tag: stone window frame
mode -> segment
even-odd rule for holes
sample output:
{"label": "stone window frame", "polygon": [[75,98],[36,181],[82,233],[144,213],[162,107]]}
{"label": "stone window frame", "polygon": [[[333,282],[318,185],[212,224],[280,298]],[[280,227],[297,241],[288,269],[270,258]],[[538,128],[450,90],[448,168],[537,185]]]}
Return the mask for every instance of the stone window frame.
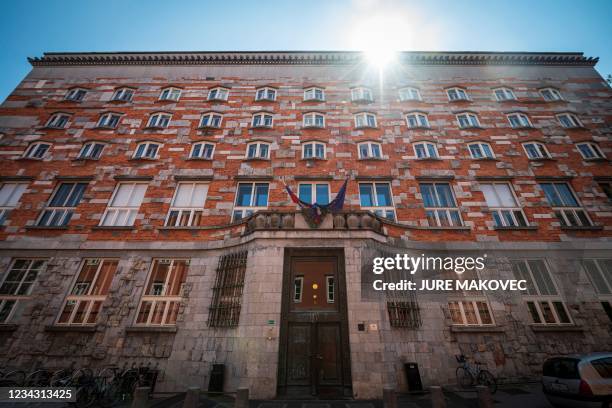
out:
{"label": "stone window frame", "polygon": [[[419,191],[422,198],[428,226],[432,228],[445,227],[461,227],[465,225],[461,215],[460,207],[451,183],[447,181],[426,180],[419,182]],[[423,189],[423,185],[432,185],[434,196],[434,201],[441,203],[441,201],[437,187],[439,185],[446,185],[453,201],[454,206],[426,206],[425,203]],[[441,215],[444,214],[444,220],[448,221],[448,225],[444,225]],[[433,225],[429,222],[433,220]],[[456,217],[452,216],[456,213]]]}
{"label": "stone window frame", "polygon": [[64,100],[66,101],[75,102],[82,102],[88,91],[87,89],[80,87],[73,87],[69,89],[68,89],[64,96]]}
{"label": "stone window frame", "polygon": [[[73,279],[68,294],[66,295],[59,312],[55,320],[55,324],[59,326],[95,326],[107,297],[109,290],[118,268],[119,258],[84,258],[80,264],[79,271]],[[102,288],[106,287],[106,292],[99,294],[91,294],[99,283],[101,272],[106,263],[115,263],[114,269],[106,276],[102,275]],[[88,266],[96,266],[96,270],[92,279],[85,288],[78,286],[80,277]],[[66,321],[62,321],[66,308],[75,305],[71,310]],[[83,318],[81,322],[75,322],[75,318],[78,314],[79,310],[83,310]],[[90,318],[95,310],[94,320],[90,322]],[[85,310],[80,308],[84,304]],[[98,309],[94,309],[96,304]],[[83,289],[86,293],[82,293]]]}
{"label": "stone window frame", "polygon": [[[413,149],[417,160],[436,159],[440,158],[439,152],[437,147],[437,143],[431,141],[423,141],[413,142]],[[419,152],[418,146],[422,146],[423,148],[422,150],[424,154],[422,157]],[[433,147],[434,155],[431,154],[429,147]]]}
{"label": "stone window frame", "polygon": [[[48,259],[41,257],[16,257],[11,260],[9,267],[4,275],[0,285],[1,292],[9,292],[0,294],[0,319],[4,313],[5,315],[4,319],[0,320],[0,324],[8,324],[14,316],[15,312],[18,308],[18,304],[22,301],[26,301],[32,299],[31,292],[40,274],[45,272],[47,267]],[[2,289],[10,275],[13,271],[24,271],[23,275],[20,280],[11,282],[19,282],[16,288],[10,292],[6,289]],[[27,268],[14,269],[18,261],[29,261]],[[30,283],[25,293],[19,293],[24,283]],[[36,262],[43,262],[38,269],[32,269]],[[30,280],[26,280],[34,270],[35,276]]]}
{"label": "stone window frame", "polygon": [[[427,129],[431,128],[429,120],[427,113],[420,111],[412,111],[406,113],[405,116],[406,124],[409,129]],[[411,124],[411,118],[413,121],[415,125]]]}
{"label": "stone window frame", "polygon": [[5,181],[0,183],[0,193],[2,193],[5,188],[12,190],[5,194],[0,194],[0,227],[2,227],[12,211],[18,206],[22,196],[26,191],[29,185],[29,182],[19,181]]}
{"label": "stone window frame", "polygon": [[[271,157],[271,151],[272,143],[267,141],[258,140],[252,141],[247,143],[247,147],[245,151],[245,159],[252,160],[269,160]],[[262,150],[266,151],[265,152],[265,155],[262,155]],[[265,146],[265,150],[261,149]],[[254,146],[254,152],[252,147],[252,146]],[[250,154],[253,152],[253,155]]]}
{"label": "stone window frame", "polygon": [[[47,202],[44,209],[42,210],[37,219],[36,224],[39,227],[67,227],[76,209],[83,199],[84,194],[90,184],[85,181],[60,181],[55,187],[53,192]],[[62,192],[65,186],[70,190],[66,193]],[[65,197],[60,196],[60,191]],[[59,202],[55,201],[62,200]]]}
{"label": "stone window frame", "polygon": [[[582,270],[593,287],[597,298],[608,317],[612,322],[612,269],[608,269],[599,264],[605,262],[612,263],[612,259],[606,258],[589,258],[587,259],[582,259],[580,263]],[[586,265],[587,262],[591,262],[595,269],[593,270],[589,270]],[[602,283],[604,287],[604,291],[602,291],[600,286]],[[595,274],[599,276],[596,277],[592,276]],[[612,268],[612,264],[607,267]]]}
{"label": "stone window frame", "polygon": [[130,87],[119,87],[114,90],[112,97],[111,95],[111,101],[120,102],[130,102],[132,101],[135,94],[135,89]]}
{"label": "stone window frame", "polygon": [[46,123],[44,127],[51,129],[66,129],[71,118],[71,114],[64,112],[54,112],[49,118]]}
{"label": "stone window frame", "polygon": [[[38,160],[42,160],[50,154],[50,151],[53,145],[51,142],[41,141],[36,141],[38,142],[33,142],[28,146],[24,152],[22,157],[27,159]],[[46,146],[41,154],[39,149],[44,146]]]}
{"label": "stone window frame", "polygon": [[[477,113],[469,111],[465,111],[463,112],[459,112],[455,114],[457,122],[459,129],[467,129],[480,128],[482,127]],[[468,125],[462,125],[462,117],[467,118]]]}
{"label": "stone window frame", "polygon": [[[364,111],[366,112],[358,112],[354,114],[354,123],[355,129],[366,129],[370,128],[373,129],[378,127],[377,117],[376,113]],[[359,124],[360,120],[364,123]],[[373,118],[373,121],[369,120]]]}
{"label": "stone window frame", "polygon": [[[210,101],[227,101],[229,97],[230,89],[225,87],[219,86],[217,87],[211,88],[208,92],[207,96],[207,100]],[[219,97],[220,93],[225,95],[223,96],[225,97]],[[214,97],[213,95],[214,92]]]}
{"label": "stone window frame", "polygon": [[[489,301],[483,296],[471,296],[467,297],[456,298],[452,297],[448,300],[447,305],[452,325],[454,326],[469,327],[488,327],[496,325]],[[471,324],[468,320],[468,313],[466,313],[466,306],[467,304],[471,305],[472,311],[477,322]],[[479,304],[483,304],[486,308],[486,313],[479,308]],[[490,322],[485,322],[484,315],[485,317],[487,312],[489,317]],[[453,308],[452,304],[456,304],[456,309]],[[457,317],[459,317],[461,321],[458,321]]]}
{"label": "stone window frame", "polygon": [[[324,88],[316,86],[312,86],[304,89],[303,101],[307,102],[308,101],[318,101],[322,102],[325,101],[325,92]],[[319,98],[315,95],[317,95],[317,91],[320,91],[321,97]],[[312,96],[309,96],[309,93],[312,93]]]}
{"label": "stone window frame", "polygon": [[[537,141],[528,141],[522,143],[522,146],[528,159],[531,160],[540,160],[551,159],[551,155],[544,143]],[[528,148],[529,144],[535,146],[535,152],[537,152],[537,156],[533,156],[534,151],[529,150]]]}
{"label": "stone window frame", "polygon": [[[274,124],[274,116],[271,112],[263,111],[256,112],[252,115],[251,124],[251,128],[264,128],[268,129],[273,128]],[[265,124],[269,121],[269,124]]]}
{"label": "stone window frame", "polygon": [[146,128],[153,129],[161,129],[168,128],[171,122],[173,114],[166,112],[161,111],[155,112],[150,114],[148,118]]}
{"label": "stone window frame", "polygon": [[564,101],[563,95],[561,93],[559,89],[552,87],[546,87],[538,89],[538,91],[543,100],[547,102],[551,102]]}
{"label": "stone window frame", "polygon": [[278,91],[276,88],[268,86],[263,86],[265,87],[260,87],[256,88],[255,101],[268,101],[272,102],[277,100]]}
{"label": "stone window frame", "polygon": [[[422,101],[422,96],[419,88],[412,86],[406,86],[399,89],[398,92],[399,101],[401,102],[410,101]],[[407,91],[409,95],[409,97],[408,98],[404,97]]]}
{"label": "stone window frame", "polygon": [[563,112],[555,115],[558,122],[563,128],[569,129],[584,128],[584,126],[582,122],[576,114],[572,112]]}
{"label": "stone window frame", "polygon": [[[163,146],[163,143],[156,141],[149,140],[145,140],[137,143],[136,148],[132,156],[132,160],[157,160],[160,156],[160,152]],[[152,146],[156,146],[155,147],[153,156],[150,155]]]}
{"label": "stone window frame", "polygon": [[178,102],[180,99],[182,93],[182,89],[174,86],[163,87],[162,89],[159,96],[158,100],[161,101],[171,101]]}
{"label": "stone window frame", "polygon": [[[325,142],[317,140],[310,140],[302,142],[301,151],[302,149],[302,159],[309,160],[327,160],[327,145]],[[312,146],[313,155],[309,157],[306,156],[306,148],[309,144]],[[324,156],[320,157],[316,155],[317,146],[323,146],[323,155]]]}
{"label": "stone window frame", "polygon": [[[164,222],[164,226],[171,227],[187,227],[200,226],[203,216],[204,210],[208,196],[208,192],[210,187],[210,182],[206,181],[197,181],[182,181],[178,183],[173,194],[173,197],[166,218]],[[180,188],[186,185],[192,185],[192,189],[190,195],[190,201],[193,200],[195,191],[198,186],[206,186],[206,190],[204,193],[204,198],[201,206],[177,206],[176,202]],[[176,216],[173,215],[174,212]]]}
{"label": "stone window frame", "polygon": [[[516,101],[517,99],[513,89],[508,87],[497,87],[492,90],[495,100],[499,102],[512,101]],[[500,94],[498,93],[500,90],[503,97],[500,98]]]}
{"label": "stone window frame", "polygon": [[118,126],[120,121],[123,114],[115,112],[103,112],[96,123],[96,128],[107,129],[114,129]]}
{"label": "stone window frame", "polygon": [[[554,212],[557,218],[561,223],[563,227],[589,227],[593,226],[593,222],[588,212],[581,203],[576,193],[569,182],[540,181],[538,185],[543,191],[548,203]],[[558,186],[563,185],[567,187],[567,189],[576,205],[567,205],[572,203],[564,202],[565,195],[560,192]],[[545,191],[544,185],[551,185],[559,201],[555,203],[550,201]]]}
{"label": "stone window frame", "polygon": [[314,181],[304,181],[298,183],[297,194],[299,199],[305,201],[303,197],[301,197],[301,186],[310,186],[310,191],[311,197],[314,201],[308,204],[313,204],[317,202],[317,186],[321,185],[325,185],[327,189],[328,203],[320,203],[323,204],[329,204],[332,200],[331,186],[329,182],[324,182],[318,181],[312,180]]}
{"label": "stone window frame", "polygon": [[[98,160],[101,156],[105,147],[106,147],[107,143],[101,141],[93,140],[84,142],[77,156],[77,160]],[[97,155],[94,155],[91,153],[95,152],[95,146],[101,146],[99,150],[97,151]]]}
{"label": "stone window frame", "polygon": [[[606,159],[605,155],[599,146],[599,145],[593,142],[580,142],[576,143],[576,147],[579,153],[580,153],[584,160],[595,160]],[[590,155],[590,158],[581,147],[582,146],[586,147]]]}
{"label": "stone window frame", "polygon": [[[393,192],[391,182],[385,181],[358,181],[360,207],[361,210],[368,211],[382,218],[395,222],[397,219],[396,209],[394,201]],[[378,205],[378,185],[385,185],[388,187],[391,204],[386,206]],[[373,206],[363,206],[362,197],[362,192],[361,185],[369,185],[371,189],[371,199]],[[391,218],[388,216],[391,214]]]}
{"label": "stone window frame", "polygon": [[[209,141],[203,140],[205,141],[199,141],[192,144],[191,150],[189,156],[190,159],[213,160],[216,147],[216,143]],[[212,146],[209,157],[204,156],[204,152],[207,150],[205,146]],[[202,146],[199,150],[200,153],[196,156],[193,155],[196,149],[196,146]]]}
{"label": "stone window frame", "polygon": [[[153,258],[148,273],[147,280],[140,298],[134,321],[134,326],[141,327],[174,327],[176,324],[180,306],[183,300],[184,287],[190,266],[190,258]],[[185,262],[185,269],[182,281],[174,283],[179,285],[178,294],[167,294],[168,288],[172,287],[172,281],[177,279],[176,275],[177,273],[176,264],[180,262]],[[169,270],[162,284],[152,282],[153,276],[157,266],[163,264],[169,264]],[[152,321],[155,316],[156,305],[161,302],[163,308],[160,323],[153,323]],[[139,322],[140,316],[142,312],[145,302],[150,302],[151,306],[146,315],[146,322]],[[156,293],[161,288],[162,294],[149,294],[146,292],[152,290]]]}
{"label": "stone window frame", "polygon": [[[326,125],[325,114],[321,112],[315,111],[311,111],[303,113],[303,119],[302,124],[303,128],[312,128],[323,129]],[[318,124],[318,119],[321,119],[321,124]],[[310,124],[306,123],[310,120]]]}
{"label": "stone window frame", "polygon": [[[496,156],[492,147],[490,143],[482,141],[474,141],[468,143],[467,146],[469,152],[472,159],[476,160],[491,159],[495,159]],[[476,153],[472,146],[477,146],[479,157]],[[490,154],[489,156],[486,152],[487,148]]]}
{"label": "stone window frame", "polygon": [[215,111],[203,112],[198,123],[198,128],[203,129],[219,129],[222,127],[223,119],[223,114]]}
{"label": "stone window frame", "polygon": [[[148,188],[148,182],[132,181],[123,181],[117,183],[105,210],[100,220],[100,226],[105,227],[132,227],[137,217]],[[142,197],[137,205],[118,206],[113,204],[120,190],[124,186],[131,186],[128,201],[129,203],[135,192],[135,187],[138,185],[144,185],[145,187],[142,193]],[[117,221],[122,212],[126,214],[125,222],[118,224]],[[106,223],[107,218],[113,216],[112,223]]]}
{"label": "stone window frame", "polygon": [[[270,187],[270,182],[245,181],[237,184],[236,192],[234,202],[234,206],[232,210],[232,221],[235,222],[241,220],[250,216],[258,211],[267,209],[269,205]],[[250,196],[249,205],[245,206],[237,205],[241,185],[250,185]],[[266,206],[258,206],[256,202],[256,196],[257,188],[265,185],[266,192]],[[240,212],[240,217],[236,219],[237,212]]]}
{"label": "stone window frame", "polygon": [[[374,159],[377,160],[383,160],[384,158],[382,146],[382,143],[375,141],[367,140],[369,141],[362,141],[358,143],[357,142],[358,158],[361,160],[370,160]],[[367,154],[365,157],[362,153],[362,146],[367,145]],[[376,146],[378,150],[379,155],[374,155],[374,146]]]}
{"label": "stone window frame", "polygon": [[[523,112],[511,112],[506,115],[511,128],[515,129],[530,128],[534,127],[528,115]],[[513,123],[513,117],[516,120]]]}
{"label": "stone window frame", "polygon": [[[510,182],[504,181],[495,182],[495,181],[480,182],[480,190],[485,198],[486,205],[493,214],[493,220],[496,227],[525,227],[529,226],[529,222],[519,201],[513,186]],[[490,206],[486,199],[486,195],[483,190],[482,185],[505,185],[509,190],[515,205],[513,206]],[[497,199],[501,204],[501,199],[493,186],[494,195],[498,196]]]}
{"label": "stone window frame", "polygon": [[[512,259],[511,262],[514,277],[518,280],[527,280],[527,290],[521,292],[522,299],[525,303],[532,326],[570,326],[575,325],[566,305],[557,282],[553,275],[546,259],[542,258],[523,258],[519,259]],[[533,266],[530,262],[538,262],[543,265],[542,274],[536,279]],[[552,315],[552,321],[548,321],[544,313],[547,309]],[[523,265],[523,268],[519,268],[518,265]]]}
{"label": "stone window frame", "polygon": [[350,88],[351,102],[365,102],[369,103],[374,102],[373,92],[371,88],[363,86],[359,86]]}
{"label": "stone window frame", "polygon": [[456,86],[454,87],[447,88],[445,89],[449,102],[466,101],[470,101],[471,99],[468,93],[466,88]]}

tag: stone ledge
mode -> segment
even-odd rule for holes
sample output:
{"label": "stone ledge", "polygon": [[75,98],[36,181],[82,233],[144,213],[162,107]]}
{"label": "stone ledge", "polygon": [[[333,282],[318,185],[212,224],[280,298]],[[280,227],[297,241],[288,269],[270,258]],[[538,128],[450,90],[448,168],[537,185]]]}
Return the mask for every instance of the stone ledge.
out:
{"label": "stone ledge", "polygon": [[563,226],[559,227],[563,230],[576,231],[594,231],[603,230],[603,226],[601,225],[593,225],[591,226]]}
{"label": "stone ledge", "polygon": [[47,325],[44,329],[48,332],[74,332],[91,333],[96,331],[98,325],[90,325],[86,326],[78,325]]}
{"label": "stone ledge", "polygon": [[178,329],[176,326],[130,326],[125,329],[125,333],[176,333]]}
{"label": "stone ledge", "polygon": [[517,230],[517,231],[522,230],[534,230],[532,231],[538,230],[538,226],[496,226],[498,227],[494,227],[494,230],[504,231],[508,231]]}
{"label": "stone ledge", "polygon": [[0,324],[0,332],[9,332],[16,331],[18,327],[18,325],[16,324]]}
{"label": "stone ledge", "polygon": [[456,333],[503,333],[504,329],[499,326],[469,326],[451,325],[451,332]]}
{"label": "stone ledge", "polygon": [[548,332],[576,332],[581,333],[585,330],[582,327],[574,325],[548,325],[550,326],[542,325],[530,325],[532,331],[545,333]]}

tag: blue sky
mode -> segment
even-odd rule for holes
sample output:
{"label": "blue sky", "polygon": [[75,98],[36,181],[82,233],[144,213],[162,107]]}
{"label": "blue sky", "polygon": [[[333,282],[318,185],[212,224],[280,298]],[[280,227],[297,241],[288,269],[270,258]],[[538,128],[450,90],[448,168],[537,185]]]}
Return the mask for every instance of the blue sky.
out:
{"label": "blue sky", "polygon": [[[404,50],[467,51],[583,51],[586,55],[601,57],[596,69],[605,77],[612,72],[612,1],[518,0],[509,1],[495,0],[481,1],[421,0],[417,1],[383,0],[234,1],[156,0],[141,1],[131,0],[91,0],[35,1],[4,1],[0,13],[0,36],[2,43],[0,58],[0,101],[4,99],[29,71],[28,56],[37,56],[46,51],[137,51],[210,50],[327,50],[360,49],[363,42],[374,36],[400,39],[393,44]],[[381,33],[377,26],[392,31]]]}

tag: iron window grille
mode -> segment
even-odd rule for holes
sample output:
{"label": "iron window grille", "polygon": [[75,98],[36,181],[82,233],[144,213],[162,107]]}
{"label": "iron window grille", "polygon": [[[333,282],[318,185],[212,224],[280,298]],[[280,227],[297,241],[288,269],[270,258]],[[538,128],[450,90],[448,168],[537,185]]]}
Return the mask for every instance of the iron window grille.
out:
{"label": "iron window grille", "polygon": [[239,323],[242,301],[243,290],[248,256],[247,250],[224,255],[219,257],[215,281],[213,288],[213,297],[209,310],[208,327],[236,327]]}
{"label": "iron window grille", "polygon": [[46,208],[42,213],[36,225],[46,227],[53,227],[66,226],[69,222],[77,206],[80,203],[88,183],[61,183],[50,200]]}

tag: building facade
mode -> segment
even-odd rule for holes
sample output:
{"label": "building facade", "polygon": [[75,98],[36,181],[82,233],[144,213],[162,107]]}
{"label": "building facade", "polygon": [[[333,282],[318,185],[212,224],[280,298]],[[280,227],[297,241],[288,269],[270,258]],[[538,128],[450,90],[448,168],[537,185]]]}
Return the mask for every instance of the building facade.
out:
{"label": "building facade", "polygon": [[[306,52],[194,53],[51,53],[29,60],[34,68],[0,107],[0,366],[17,368],[151,364],[161,370],[155,390],[183,390],[190,385],[207,388],[213,364],[224,364],[226,392],[249,387],[252,398],[310,395],[379,398],[384,387],[409,390],[405,363],[417,363],[423,385],[454,383],[457,353],[481,360],[501,381],[536,377],[546,356],[612,349],[612,179],[608,157],[612,154],[612,91],[594,68],[597,60],[578,53],[403,53],[381,72],[354,52]],[[371,292],[373,258],[395,254],[487,257],[480,279],[526,279],[527,291]],[[314,222],[289,198],[285,183],[305,202],[327,204],[348,179],[343,209]]]}

